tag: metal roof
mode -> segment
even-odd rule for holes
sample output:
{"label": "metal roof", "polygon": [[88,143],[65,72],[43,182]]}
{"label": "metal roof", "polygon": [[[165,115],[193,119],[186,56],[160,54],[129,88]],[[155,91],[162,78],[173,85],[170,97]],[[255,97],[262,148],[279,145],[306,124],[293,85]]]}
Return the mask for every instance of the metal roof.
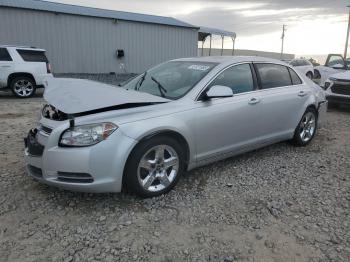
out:
{"label": "metal roof", "polygon": [[153,15],[149,15],[136,13],[110,10],[95,8],[72,5],[65,4],[39,0],[0,0],[0,6],[6,7],[28,9],[33,10],[44,11],[77,15],[107,18],[139,22],[158,24],[174,26],[181,27],[193,28],[198,29],[198,27],[170,17],[157,16]]}
{"label": "metal roof", "polygon": [[228,31],[218,29],[214,28],[204,27],[200,27],[199,31],[198,38],[199,41],[203,41],[207,36],[211,35],[215,35],[226,36],[236,38],[236,33]]}
{"label": "metal roof", "polygon": [[14,45],[8,45],[4,44],[6,45],[0,45],[0,48],[11,48],[18,49],[16,48],[21,49],[26,49],[40,51],[45,51],[47,50],[31,46]]}

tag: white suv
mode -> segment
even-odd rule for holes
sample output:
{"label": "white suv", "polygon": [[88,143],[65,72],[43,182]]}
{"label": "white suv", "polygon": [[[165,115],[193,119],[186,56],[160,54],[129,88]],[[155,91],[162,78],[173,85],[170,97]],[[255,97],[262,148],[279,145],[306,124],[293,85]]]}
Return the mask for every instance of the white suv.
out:
{"label": "white suv", "polygon": [[51,67],[45,54],[45,50],[32,47],[16,46],[0,46],[0,89],[11,89],[12,91],[17,97],[24,98],[32,96],[35,92],[37,87],[43,87],[45,77],[52,77],[51,71]]}
{"label": "white suv", "polygon": [[289,62],[290,66],[291,65],[299,72],[311,79],[313,79],[314,73],[314,68],[312,64],[312,63],[305,59],[294,59]]}

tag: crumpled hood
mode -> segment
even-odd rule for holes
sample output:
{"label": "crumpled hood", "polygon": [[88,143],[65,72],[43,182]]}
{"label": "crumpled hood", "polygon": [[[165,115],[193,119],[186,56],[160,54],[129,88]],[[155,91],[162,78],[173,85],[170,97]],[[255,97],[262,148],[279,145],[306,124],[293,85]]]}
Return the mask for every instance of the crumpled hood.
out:
{"label": "crumpled hood", "polygon": [[330,78],[334,78],[338,80],[341,80],[350,81],[350,70],[346,70],[348,71],[343,72],[330,75]]}
{"label": "crumpled hood", "polygon": [[67,114],[73,114],[91,111],[93,110],[128,104],[156,103],[161,102],[168,102],[171,100],[149,94],[132,90],[128,90],[114,86],[89,80],[64,78],[50,78],[45,81],[45,86],[44,99],[50,104],[59,110]]}

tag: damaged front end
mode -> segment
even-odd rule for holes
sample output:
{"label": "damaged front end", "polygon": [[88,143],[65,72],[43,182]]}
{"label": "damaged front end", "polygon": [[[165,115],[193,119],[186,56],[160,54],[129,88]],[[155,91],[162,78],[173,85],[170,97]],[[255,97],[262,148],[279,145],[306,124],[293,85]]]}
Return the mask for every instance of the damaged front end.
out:
{"label": "damaged front end", "polygon": [[48,119],[58,121],[64,121],[68,119],[68,114],[65,113],[57,109],[53,106],[48,104],[45,104],[42,110],[42,116]]}
{"label": "damaged front end", "polygon": [[44,105],[43,109],[42,110],[42,116],[47,119],[58,121],[63,121],[71,119],[73,119],[76,117],[84,116],[94,114],[111,111],[117,110],[134,108],[138,107],[154,105],[160,103],[127,103],[129,104],[125,104],[119,105],[106,107],[87,111],[70,114],[63,112],[56,108],[52,105],[48,104]]}

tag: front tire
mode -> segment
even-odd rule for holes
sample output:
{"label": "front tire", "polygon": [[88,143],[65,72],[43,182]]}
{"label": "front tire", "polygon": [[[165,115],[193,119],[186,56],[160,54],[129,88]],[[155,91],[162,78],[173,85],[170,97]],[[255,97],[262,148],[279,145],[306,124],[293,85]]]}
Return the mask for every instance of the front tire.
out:
{"label": "front tire", "polygon": [[14,95],[20,98],[26,98],[30,97],[34,95],[36,90],[35,81],[31,78],[23,76],[18,76],[20,77],[16,77],[11,81],[10,86],[11,89]]}
{"label": "front tire", "polygon": [[315,136],[317,128],[317,119],[318,121],[317,111],[313,108],[308,108],[303,115],[296,129],[295,130],[294,136],[292,140],[292,143],[297,146],[305,146],[309,144]]}
{"label": "front tire", "polygon": [[128,159],[124,173],[124,188],[128,191],[142,197],[154,197],[169,192],[177,183],[179,179],[184,172],[185,168],[185,161],[183,148],[181,146],[175,139],[165,136],[157,136],[139,143],[131,153]]}

